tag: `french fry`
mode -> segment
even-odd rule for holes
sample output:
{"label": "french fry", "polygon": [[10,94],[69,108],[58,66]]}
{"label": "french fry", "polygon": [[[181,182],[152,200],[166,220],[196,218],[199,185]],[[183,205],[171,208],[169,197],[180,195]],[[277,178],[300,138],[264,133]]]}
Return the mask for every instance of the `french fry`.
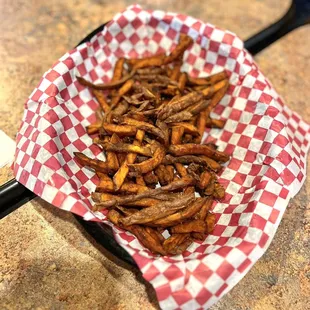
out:
{"label": "french fry", "polygon": [[184,209],[171,215],[152,222],[151,221],[152,225],[158,225],[164,227],[174,226],[175,225],[181,223],[185,220],[194,216],[201,208],[205,203],[206,202],[206,198],[197,198],[193,203],[189,205]]}
{"label": "french fry", "polygon": [[204,171],[200,176],[200,180],[197,185],[201,189],[205,189],[208,185],[212,177],[211,173],[208,171]]}
{"label": "french fry", "polygon": [[126,125],[133,126],[136,128],[152,134],[156,136],[164,143],[165,143],[166,139],[165,135],[160,129],[149,123],[137,120],[132,118],[126,117],[120,117],[116,119],[121,123]]}
{"label": "french fry", "polygon": [[142,176],[137,176],[136,179],[136,183],[139,185],[146,186],[146,184]]}
{"label": "french fry", "polygon": [[100,105],[104,113],[107,113],[110,109],[110,107],[106,101],[105,97],[102,91],[94,89],[93,88],[93,93],[95,97]]}
{"label": "french fry", "polygon": [[225,79],[227,79],[227,75],[225,71],[223,71],[207,77],[196,78],[189,76],[188,75],[188,80],[189,84],[196,85],[209,85],[214,84]]}
{"label": "french fry", "polygon": [[196,92],[192,92],[190,93],[185,95],[173,101],[171,101],[166,105],[162,108],[158,114],[158,118],[162,120],[165,120],[172,115],[180,111],[197,102],[202,100],[203,96],[201,93]]}
{"label": "french fry", "polygon": [[126,125],[117,125],[115,124],[105,123],[101,126],[110,134],[116,134],[119,136],[132,136],[136,135],[137,130],[134,126]]}
{"label": "french fry", "polygon": [[[146,208],[154,206],[160,202],[162,200],[160,200],[153,198],[143,198],[141,199],[133,202],[129,202],[122,204],[125,206],[133,207]],[[100,203],[100,201],[104,201],[114,199],[118,200],[119,198],[118,196],[108,193],[92,193],[92,199],[96,202]],[[106,208],[100,206],[97,208],[93,208],[93,211],[96,211],[106,209]]]}
{"label": "french fry", "polygon": [[218,172],[221,168],[220,164],[214,160],[206,156],[185,155],[183,156],[174,157],[169,154],[167,154],[163,162],[165,164],[178,164],[176,163],[186,164],[195,163],[200,165],[205,166],[214,171]]}
{"label": "french fry", "polygon": [[144,174],[153,170],[160,164],[165,156],[166,152],[164,147],[162,145],[158,145],[156,149],[152,158],[145,161],[141,163],[135,164],[128,164],[129,170],[135,172],[139,174]]}
{"label": "french fry", "polygon": [[225,123],[225,121],[224,120],[214,119],[208,118],[206,122],[206,127],[213,128],[220,128],[220,129],[224,127]]}
{"label": "french fry", "polygon": [[119,199],[112,199],[104,201],[102,201],[96,205],[101,207],[106,208],[112,207],[118,205],[125,205],[126,203],[133,202],[137,201],[143,198],[150,198],[157,197],[158,199],[159,194],[161,194],[165,192],[169,192],[177,190],[182,189],[188,186],[195,185],[196,182],[194,178],[190,176],[186,176],[182,178],[172,182],[169,184],[165,186],[159,188],[151,189],[147,191],[138,194],[126,196],[120,196]]}
{"label": "french fry", "polygon": [[164,60],[164,64],[167,64],[172,62],[182,57],[185,50],[193,43],[193,39],[190,37],[186,35],[182,34],[180,34],[179,42],[177,46],[175,48],[170,54],[171,55],[166,56]]}
{"label": "french fry", "polygon": [[119,81],[122,77],[123,68],[125,60],[124,58],[119,58],[116,62],[114,69],[113,78],[112,76],[111,82]]}
{"label": "french fry", "polygon": [[152,252],[156,254],[166,255],[166,253],[159,241],[157,234],[155,237],[155,233],[150,233],[150,231],[145,228],[138,225],[131,225],[130,230],[138,239],[142,244]]}
{"label": "french fry", "polygon": [[121,216],[119,212],[113,209],[112,209],[110,210],[109,211],[107,217],[113,224],[118,226],[119,224],[119,222],[121,218]]}
{"label": "french fry", "polygon": [[74,152],[74,154],[77,160],[81,165],[86,166],[100,172],[107,173],[108,173],[112,172],[107,163],[97,159],[92,159],[88,157],[82,153],[78,152]]}
{"label": "french fry", "polygon": [[207,230],[207,224],[205,221],[201,220],[193,220],[188,222],[176,225],[171,228],[171,233],[189,233],[194,232],[205,233]]}
{"label": "french fry", "polygon": [[77,76],[76,77],[79,83],[82,85],[89,87],[93,89],[100,90],[112,89],[122,85],[123,84],[128,80],[132,78],[136,72],[137,71],[133,70],[129,74],[125,76],[121,79],[117,81],[103,84],[94,84],[88,81],[81,77]]}
{"label": "french fry", "polygon": [[101,126],[101,121],[96,121],[96,123],[90,124],[90,125],[86,127],[86,130],[89,135],[94,134],[98,132],[99,132],[99,130]]}
{"label": "french fry", "polygon": [[179,78],[178,87],[181,93],[183,93],[185,86],[185,85],[187,81],[187,75],[184,71],[180,76]]}
{"label": "french fry", "polygon": [[215,214],[209,213],[211,214],[208,214],[205,221],[206,221],[207,225],[207,233],[209,234],[213,232],[215,224],[216,218]]}
{"label": "french fry", "polygon": [[219,199],[220,199],[224,198],[225,194],[225,188],[224,190],[223,186],[216,182],[214,185],[214,190],[213,194],[214,198]]}
{"label": "french fry", "polygon": [[228,86],[228,82],[227,80],[223,80],[213,85],[209,86],[202,90],[201,89],[201,93],[205,96],[203,97],[210,98],[210,97],[214,98],[213,95],[220,90],[223,89],[224,93],[226,92]]}
{"label": "french fry", "polygon": [[174,66],[174,67],[171,73],[170,79],[174,81],[178,81],[179,80],[181,65],[182,65],[181,62],[177,62]]}
{"label": "french fry", "polygon": [[153,185],[158,183],[159,181],[157,176],[151,171],[143,175],[144,180],[147,185]]}
{"label": "french fry", "polygon": [[[121,193],[133,193],[131,194],[142,192],[148,189],[148,187],[133,183],[125,182],[124,182],[118,191]],[[113,182],[110,178],[108,179],[102,179],[104,178],[100,179],[100,182],[96,189],[96,191],[101,192],[112,193],[116,192]]]}
{"label": "french fry", "polygon": [[172,127],[171,140],[171,144],[175,145],[176,144],[180,144],[181,142],[181,140],[185,130],[184,127],[180,126],[174,126],[176,127]]}
{"label": "french fry", "polygon": [[[129,171],[129,169],[128,165],[134,162],[136,158],[137,154],[133,153],[129,153],[119,169],[115,174],[113,178],[114,187],[116,191],[120,189],[126,178]],[[144,131],[140,130],[138,130],[136,136],[136,140],[132,143],[137,146],[141,145],[141,143],[144,137]]]}
{"label": "french fry", "polygon": [[[152,207],[146,208],[139,211],[134,214],[121,219],[122,224],[126,226],[136,224],[143,224],[154,221],[154,220],[162,218],[175,212],[186,207],[190,203],[194,201],[194,197],[191,195],[185,195],[182,197],[174,199],[176,200],[166,202],[162,202]],[[206,226],[205,222],[204,223]]]}
{"label": "french fry", "polygon": [[[163,246],[166,252],[173,255],[177,255],[182,253],[192,242],[192,241],[189,234],[173,234],[163,242]],[[186,244],[183,243],[186,242]]]}
{"label": "french fry", "polygon": [[97,139],[94,142],[100,145],[106,151],[111,152],[130,153],[135,153],[150,157],[152,156],[152,151],[150,147],[146,146],[142,147],[142,146],[135,145],[123,143],[122,142],[116,143],[105,142],[101,140]]}
{"label": "french fry", "polygon": [[177,123],[169,123],[169,127],[180,127],[184,128],[184,132],[188,134],[190,134],[194,136],[199,136],[200,134],[196,126],[193,125],[189,123],[185,122],[179,122]]}
{"label": "french fry", "polygon": [[190,155],[194,154],[197,155],[206,155],[206,156],[219,162],[226,162],[229,160],[229,156],[226,154],[222,152],[215,150],[211,149],[209,146],[205,145],[201,145],[190,143],[191,144],[179,145],[171,145],[168,150],[168,152],[175,156]]}

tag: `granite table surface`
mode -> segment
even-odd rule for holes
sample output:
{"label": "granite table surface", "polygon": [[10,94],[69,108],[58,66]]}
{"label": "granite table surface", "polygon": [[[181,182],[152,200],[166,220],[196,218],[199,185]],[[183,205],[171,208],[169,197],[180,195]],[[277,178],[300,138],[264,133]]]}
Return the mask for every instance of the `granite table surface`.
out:
{"label": "granite table surface", "polygon": [[[37,198],[0,221],[0,309],[159,309],[154,290],[142,277],[139,272],[110,254],[84,233],[82,228],[71,214],[60,210]],[[50,0],[11,1],[0,0],[0,57],[2,61],[0,68],[0,129],[14,140],[22,116],[24,102],[43,74],[56,60],[94,29],[133,2],[121,0],[108,1],[104,0],[74,1]],[[284,309],[305,310],[310,309],[310,169],[308,164],[306,181],[298,195],[292,199],[271,245],[265,254],[242,280],[221,300],[211,310],[280,310]],[[310,47],[310,26],[304,26],[289,34],[256,56],[256,60],[263,73],[269,78],[288,106],[302,115],[310,123],[310,83],[309,79]],[[145,8],[157,8],[184,13],[237,33],[242,39],[246,39],[281,16],[289,6],[289,0],[255,0],[249,1],[229,0],[225,1],[145,0],[139,2]],[[8,166],[0,169],[0,185],[13,177]]]}

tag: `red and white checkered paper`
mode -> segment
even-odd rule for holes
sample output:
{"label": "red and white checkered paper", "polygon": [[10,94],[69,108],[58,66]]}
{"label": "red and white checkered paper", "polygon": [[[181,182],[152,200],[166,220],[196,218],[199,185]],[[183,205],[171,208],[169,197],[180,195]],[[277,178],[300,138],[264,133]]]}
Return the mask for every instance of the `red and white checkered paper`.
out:
{"label": "red and white checkered paper", "polygon": [[74,159],[73,152],[78,151],[104,160],[99,148],[92,144],[92,139],[86,134],[85,127],[96,120],[94,112],[98,105],[88,89],[77,82],[76,74],[95,83],[107,82],[111,77],[115,61],[120,57],[141,57],[172,50],[176,44],[180,33],[186,33],[194,39],[194,44],[184,55],[183,70],[194,76],[206,76],[226,69],[230,77],[230,88],[214,112],[214,117],[220,117],[228,120],[223,130],[211,129],[206,134],[206,140],[215,139],[220,149],[233,155],[220,177],[220,181],[226,188],[226,198],[214,204],[217,221],[214,232],[203,241],[193,243],[184,254],[172,257],[156,257],[143,247],[133,235],[113,226],[117,242],[131,254],[146,279],[154,286],[161,307],[165,309],[206,309],[216,302],[243,277],[266,250],[274,235],[289,201],[300,189],[305,179],[306,154],[309,147],[310,133],[309,125],[283,104],[281,99],[257,67],[250,54],[244,49],[242,41],[234,34],[188,16],[160,11],[147,11],[138,6],[131,6],[111,21],[104,30],[93,37],[89,43],[83,44],[61,57],[44,75],[27,102],[22,124],[17,137],[17,147],[14,168],[16,179],[39,196],[56,206],[82,216],[86,219],[107,222],[104,214],[91,211],[90,192],[94,191],[97,180],[92,171],[79,166]]}

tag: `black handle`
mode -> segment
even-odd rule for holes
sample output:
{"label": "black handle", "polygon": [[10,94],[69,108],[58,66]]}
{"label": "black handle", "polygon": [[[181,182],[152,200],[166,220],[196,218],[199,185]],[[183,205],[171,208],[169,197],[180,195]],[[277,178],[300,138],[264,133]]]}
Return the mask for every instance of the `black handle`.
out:
{"label": "black handle", "polygon": [[22,205],[36,197],[36,195],[28,189],[14,179],[11,180],[0,187],[0,219],[4,217]]}
{"label": "black handle", "polygon": [[[274,42],[289,32],[305,24],[310,23],[310,0],[294,0],[291,6],[285,15],[278,21],[245,41],[245,47],[253,56]],[[14,179],[0,187],[0,219],[13,211],[28,201],[32,200],[36,195]],[[106,24],[103,24],[96,29],[81,41],[79,44],[89,41],[95,34],[102,30]]]}
{"label": "black handle", "polygon": [[291,31],[303,25],[310,23],[310,0],[294,0],[286,14],[278,21],[258,33],[245,41],[245,47],[253,56],[270,45]]}

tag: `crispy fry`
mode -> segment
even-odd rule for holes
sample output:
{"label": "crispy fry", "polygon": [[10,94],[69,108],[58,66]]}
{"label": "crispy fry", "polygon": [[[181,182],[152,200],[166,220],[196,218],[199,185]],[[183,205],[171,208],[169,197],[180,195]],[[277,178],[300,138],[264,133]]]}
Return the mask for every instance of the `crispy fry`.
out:
{"label": "crispy fry", "polygon": [[125,215],[131,215],[137,212],[138,211],[140,210],[132,208],[127,208],[120,206],[115,207]]}
{"label": "crispy fry", "polygon": [[163,162],[165,164],[174,164],[178,163],[185,164],[195,163],[200,165],[205,166],[214,171],[219,171],[221,168],[220,164],[219,164],[215,161],[205,156],[186,155],[182,156],[174,157],[168,154],[167,154]]}
{"label": "crispy fry", "polygon": [[165,149],[162,145],[158,145],[156,149],[152,158],[145,161],[141,163],[135,164],[128,164],[129,170],[132,171],[136,172],[139,174],[143,174],[153,170],[161,163],[165,156]]}
{"label": "crispy fry", "polygon": [[158,183],[158,181],[159,181],[157,176],[151,171],[143,175],[144,180],[147,185],[153,185]]}
{"label": "crispy fry", "polygon": [[205,201],[203,205],[200,209],[198,213],[197,213],[195,218],[198,219],[205,220],[210,209],[212,205],[213,201],[212,199],[208,197]]}
{"label": "crispy fry", "polygon": [[196,85],[209,85],[214,84],[218,82],[227,78],[227,75],[225,71],[223,71],[207,77],[196,78],[188,76],[188,80],[189,84]]}
{"label": "crispy fry", "polygon": [[[126,158],[126,159],[123,163],[119,169],[115,174],[113,178],[114,185],[115,191],[119,190],[123,183],[129,171],[129,169],[128,164],[132,164],[135,161],[137,154],[133,153],[129,153]],[[136,140],[132,143],[137,146],[141,145],[141,143],[144,137],[144,131],[140,130],[138,130],[136,136]]]}
{"label": "crispy fry", "polygon": [[225,123],[225,121],[224,120],[214,119],[208,118],[206,122],[206,127],[213,128],[220,128],[220,129],[224,127]]}
{"label": "crispy fry", "polygon": [[215,180],[213,176],[212,177],[210,181],[209,181],[208,185],[205,190],[204,193],[204,194],[208,196],[213,195],[215,187]]}
{"label": "crispy fry", "polygon": [[119,81],[122,78],[123,66],[125,62],[125,59],[123,58],[119,58],[116,62],[114,69],[113,78],[112,76],[111,82]]}
{"label": "crispy fry", "polygon": [[170,79],[174,81],[178,81],[179,80],[181,65],[182,65],[181,62],[179,62],[175,64],[173,69],[171,73]]}
{"label": "crispy fry", "polygon": [[136,179],[136,183],[139,185],[146,186],[146,184],[142,176],[137,176]]}
{"label": "crispy fry", "polygon": [[110,107],[106,101],[105,97],[102,91],[94,89],[93,88],[93,93],[95,97],[100,105],[103,111],[103,112],[107,113],[110,109]]}
{"label": "crispy fry", "polygon": [[206,98],[210,98],[212,96],[218,91],[222,89],[225,89],[224,93],[225,92],[226,92],[228,84],[228,82],[227,80],[223,80],[213,85],[209,86],[204,89],[201,90],[201,92]]}
{"label": "crispy fry", "polygon": [[134,126],[126,125],[117,125],[108,123],[104,123],[103,126],[103,128],[110,134],[116,133],[118,136],[133,136],[136,134],[137,130]]}
{"label": "crispy fry", "polygon": [[184,72],[183,71],[179,78],[178,86],[180,91],[182,92],[180,93],[183,93],[185,86],[185,85],[187,81],[187,74]]}
{"label": "crispy fry", "polygon": [[98,206],[105,207],[107,208],[112,207],[116,205],[124,205],[129,202],[132,202],[137,201],[143,198],[158,197],[158,195],[163,193],[185,188],[191,185],[195,185],[196,181],[193,177],[189,176],[186,176],[182,178],[172,182],[169,184],[165,186],[158,188],[149,190],[135,195],[123,196],[119,197],[119,199],[112,199],[98,203]]}
{"label": "crispy fry", "polygon": [[214,190],[213,194],[214,198],[219,199],[220,199],[224,198],[225,194],[225,188],[224,190],[223,186],[216,182],[214,185]]}
{"label": "crispy fry", "polygon": [[180,126],[175,126],[177,127],[172,127],[171,140],[171,144],[175,145],[176,144],[180,144],[181,142],[181,140],[185,130],[184,127]]}
{"label": "crispy fry", "polygon": [[110,89],[114,88],[123,84],[128,80],[132,78],[136,72],[135,70],[132,70],[131,73],[125,76],[121,79],[117,81],[104,84],[94,84],[88,81],[81,77],[77,76],[76,77],[78,81],[81,85],[87,86],[93,89],[102,90]]}
{"label": "crispy fry", "polygon": [[126,153],[135,153],[150,157],[152,156],[152,152],[150,147],[146,146],[144,146],[144,147],[120,142],[114,144],[109,142],[105,142],[99,139],[95,139],[94,143],[100,144],[105,151],[115,152]]}
{"label": "crispy fry", "polygon": [[[124,182],[118,191],[121,193],[137,193],[142,192],[148,189],[146,186],[144,186],[137,184],[126,182]],[[115,192],[113,181],[109,178],[109,180],[105,179],[101,179],[99,184],[96,189],[99,192],[107,192],[111,193]]]}
{"label": "crispy fry", "polygon": [[165,135],[160,129],[149,123],[137,120],[132,118],[126,117],[120,117],[116,119],[123,124],[129,125],[141,130],[148,132],[156,136],[164,143],[165,143]]}
{"label": "crispy fry", "polygon": [[205,155],[217,161],[222,162],[226,162],[229,160],[229,156],[226,154],[222,152],[215,150],[211,149],[209,146],[205,145],[200,145],[194,144],[190,143],[192,144],[180,145],[171,145],[168,150],[168,152],[176,156],[189,155],[195,154],[196,155]]}
{"label": "crispy fry", "polygon": [[157,127],[161,130],[163,138],[163,142],[165,146],[168,146],[169,142],[169,129],[165,122],[161,121],[162,120],[157,119],[156,124]]}
{"label": "crispy fry", "polygon": [[193,43],[193,39],[190,37],[186,35],[181,33],[180,36],[178,45],[175,48],[171,53],[170,55],[166,56],[164,60],[164,64],[167,64],[172,62],[182,57],[185,50]]}
{"label": "crispy fry", "polygon": [[180,223],[189,218],[193,217],[201,208],[205,203],[206,202],[206,198],[198,198],[191,204],[187,206],[187,207],[180,211],[171,215],[152,222],[153,225],[159,225],[163,227],[168,227],[173,226]]}
{"label": "crispy fry", "polygon": [[[115,170],[116,170],[119,168],[119,164],[117,156],[113,151],[113,150],[106,152],[106,156],[108,165],[110,169]],[[112,145],[118,140],[118,136],[115,134],[114,133],[110,139]],[[107,140],[108,142],[109,138],[107,137],[106,136],[104,140]],[[94,143],[96,143],[95,140],[98,138],[95,138],[94,141]],[[108,143],[107,141],[106,143]]]}
{"label": "crispy fry", "polygon": [[202,138],[205,131],[207,119],[207,115],[206,115],[205,111],[201,111],[203,112],[200,112],[197,119],[197,123],[196,126],[198,130],[199,134],[199,136],[195,137],[194,142],[195,143],[199,144],[200,143]]}
{"label": "crispy fry", "polygon": [[193,125],[189,123],[183,122],[179,122],[177,123],[169,123],[169,127],[182,127],[184,128],[184,132],[195,136],[200,135],[200,134],[197,128]]}
{"label": "crispy fry", "polygon": [[166,68],[162,67],[152,67],[154,68],[150,67],[152,68],[147,68],[139,69],[137,70],[137,74],[141,75],[154,74],[166,74],[167,72]]}
{"label": "crispy fry", "polygon": [[[226,82],[226,84],[225,84],[216,92],[212,98],[211,97],[210,103],[207,107],[206,112],[207,118],[209,117],[211,112],[214,108],[221,100],[224,96],[229,86],[228,82],[224,80],[218,83]],[[217,84],[213,87],[215,88]]]}
{"label": "crispy fry", "polygon": [[107,217],[112,223],[118,226],[119,224],[119,222],[121,218],[121,216],[119,212],[113,209],[112,209],[110,210],[109,211]]}
{"label": "crispy fry", "polygon": [[158,253],[162,255],[166,255],[166,253],[162,246],[158,240],[158,236],[150,233],[150,231],[145,228],[138,225],[132,225],[131,227],[130,225],[130,230],[138,239],[141,243],[143,245],[147,248],[152,252],[154,253]]}
{"label": "crispy fry", "polygon": [[97,159],[92,159],[88,157],[82,153],[78,152],[74,152],[74,154],[77,160],[81,165],[89,167],[97,171],[104,173],[108,173],[112,172],[107,163]]}
{"label": "crispy fry", "polygon": [[208,214],[205,221],[206,221],[207,225],[207,233],[209,234],[213,232],[215,224],[216,218],[215,214],[209,213],[211,214]]}
{"label": "crispy fry", "polygon": [[[189,245],[192,241],[189,234],[172,234],[170,237],[163,242],[163,246],[166,252],[170,254],[177,255],[182,253]],[[184,242],[187,242],[185,246]]]}
{"label": "crispy fry", "polygon": [[[142,199],[132,202],[123,203],[122,205],[132,207],[146,208],[154,206],[160,202],[161,200],[153,198],[142,198]],[[95,202],[99,203],[103,201],[114,199],[118,200],[119,198],[118,196],[108,193],[92,193],[92,198]],[[93,211],[99,211],[106,208],[99,206],[99,207],[93,208]]]}
{"label": "crispy fry", "polygon": [[162,244],[165,240],[165,239],[161,233],[159,233],[157,229],[154,229],[150,227],[145,227],[146,231],[151,234],[154,238],[155,239],[156,239],[158,243]]}
{"label": "crispy fry", "polygon": [[174,178],[174,167],[171,165],[167,165],[165,166],[167,174],[166,180],[167,178],[167,182],[168,184],[172,182]]}
{"label": "crispy fry", "polygon": [[157,66],[158,67],[163,65],[166,55],[163,53],[157,55],[141,59],[137,60],[133,65],[133,69],[139,69],[148,67]]}
{"label": "crispy fry", "polygon": [[181,122],[190,120],[193,116],[190,111],[181,111],[171,116],[166,119],[165,120],[166,123],[177,122]]}
{"label": "crispy fry", "polygon": [[212,177],[209,171],[204,171],[200,176],[200,180],[197,185],[201,189],[205,189],[208,185]]}
{"label": "crispy fry", "polygon": [[166,185],[172,182],[174,178],[174,170],[172,166],[159,165],[155,170],[155,173],[158,178],[159,181],[162,186]]}
{"label": "crispy fry", "polygon": [[207,224],[205,221],[201,220],[193,220],[188,222],[180,224],[179,224],[171,228],[171,233],[185,233],[198,232],[203,233],[207,231]]}
{"label": "crispy fry", "polygon": [[169,117],[195,103],[202,100],[203,96],[201,93],[196,92],[192,92],[190,93],[185,95],[180,98],[173,101],[171,101],[160,110],[158,114],[158,118],[162,120],[166,120]]}
{"label": "crispy fry", "polygon": [[[185,195],[182,197],[174,199],[176,200],[166,202],[162,202],[152,207],[146,208],[139,211],[134,214],[124,218],[120,221],[126,226],[136,224],[143,224],[154,221],[154,220],[162,218],[175,212],[186,207],[189,203],[193,202],[194,198],[192,195]],[[204,223],[206,226],[205,222]]]}
{"label": "crispy fry", "polygon": [[94,134],[98,132],[99,132],[100,126],[101,128],[101,124],[102,122],[100,121],[96,121],[96,123],[90,124],[90,125],[86,127],[86,130],[89,135]]}

